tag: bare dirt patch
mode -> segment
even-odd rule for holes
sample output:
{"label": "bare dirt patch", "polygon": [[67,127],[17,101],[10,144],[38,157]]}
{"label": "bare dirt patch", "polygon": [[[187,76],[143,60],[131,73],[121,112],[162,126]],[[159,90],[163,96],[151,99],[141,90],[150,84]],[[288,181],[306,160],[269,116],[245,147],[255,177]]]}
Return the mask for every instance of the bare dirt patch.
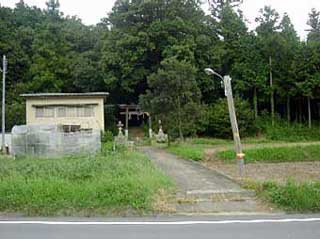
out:
{"label": "bare dirt patch", "polygon": [[[245,179],[252,180],[258,182],[272,181],[280,183],[285,183],[288,179],[292,179],[298,182],[320,181],[320,161],[314,162],[301,162],[279,163],[252,163],[246,165]],[[206,152],[206,159],[202,163],[205,167],[219,171],[227,176],[240,181],[238,169],[236,163],[232,164],[226,163],[216,157],[217,152],[226,149],[220,148],[211,149]],[[248,148],[255,147],[251,145],[246,147]],[[286,146],[284,145],[277,145],[277,147],[282,146]],[[273,145],[269,145],[269,147],[274,147]],[[264,147],[259,145],[258,147]]]}
{"label": "bare dirt patch", "polygon": [[[245,178],[248,179],[260,182],[269,181],[273,181],[281,183],[285,183],[288,179],[292,179],[298,182],[315,181],[320,181],[320,162],[299,162],[297,163],[261,163],[247,164],[246,169]],[[202,164],[208,168],[216,170],[230,177],[235,179],[239,179],[238,174],[237,166],[234,164],[225,164],[221,162],[219,164],[215,161],[206,161]]]}

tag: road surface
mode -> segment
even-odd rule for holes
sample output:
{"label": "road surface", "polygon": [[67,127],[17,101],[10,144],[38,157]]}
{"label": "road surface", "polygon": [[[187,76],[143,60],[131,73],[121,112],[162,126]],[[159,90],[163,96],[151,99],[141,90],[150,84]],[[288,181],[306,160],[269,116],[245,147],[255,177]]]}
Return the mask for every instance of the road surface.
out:
{"label": "road surface", "polygon": [[254,216],[242,218],[232,217],[217,217],[195,218],[194,217],[176,218],[140,219],[122,219],[107,221],[88,219],[71,219],[21,219],[17,220],[9,219],[0,220],[0,239],[42,239],[46,238],[53,239],[57,238],[80,239],[88,238],[93,239],[107,238],[128,239],[132,238],[141,239],[163,238],[168,239],[204,239],[208,238],[231,239],[257,239],[261,238],[272,239],[298,238],[309,239],[320,239],[320,215],[280,217],[261,216],[259,217]]}

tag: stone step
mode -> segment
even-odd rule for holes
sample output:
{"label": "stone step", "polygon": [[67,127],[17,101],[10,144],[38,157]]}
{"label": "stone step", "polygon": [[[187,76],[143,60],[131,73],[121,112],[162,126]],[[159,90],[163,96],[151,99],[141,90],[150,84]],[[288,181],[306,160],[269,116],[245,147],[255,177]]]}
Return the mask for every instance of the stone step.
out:
{"label": "stone step", "polygon": [[253,199],[256,195],[254,191],[246,190],[232,190],[228,191],[224,190],[223,191],[215,190],[191,190],[184,193],[177,193],[177,199],[181,201],[185,200],[186,201],[193,201],[191,200],[198,201],[233,201],[231,200],[237,201],[241,201],[251,199]]}
{"label": "stone step", "polygon": [[200,213],[207,213],[205,214],[212,213],[252,213],[256,212],[261,211],[261,206],[257,204],[257,202],[253,200],[247,199],[249,200],[239,201],[218,201],[220,202],[204,201],[193,202],[185,203],[187,202],[174,204],[173,206],[179,214],[195,213],[193,214]]}

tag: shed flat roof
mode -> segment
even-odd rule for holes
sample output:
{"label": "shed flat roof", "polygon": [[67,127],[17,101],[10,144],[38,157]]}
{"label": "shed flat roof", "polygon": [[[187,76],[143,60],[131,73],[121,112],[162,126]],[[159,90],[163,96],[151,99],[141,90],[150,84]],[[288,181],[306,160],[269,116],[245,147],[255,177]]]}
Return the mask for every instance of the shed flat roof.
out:
{"label": "shed flat roof", "polygon": [[107,92],[90,92],[86,93],[36,93],[26,94],[22,94],[19,96],[26,98],[41,98],[60,97],[101,97],[105,98],[110,94]]}

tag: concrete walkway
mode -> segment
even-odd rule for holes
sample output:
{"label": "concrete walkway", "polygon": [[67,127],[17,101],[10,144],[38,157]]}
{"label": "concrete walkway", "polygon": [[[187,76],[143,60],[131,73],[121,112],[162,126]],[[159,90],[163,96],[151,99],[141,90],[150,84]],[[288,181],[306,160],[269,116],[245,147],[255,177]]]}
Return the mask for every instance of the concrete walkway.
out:
{"label": "concrete walkway", "polygon": [[228,213],[232,212],[247,213],[259,213],[268,211],[267,209],[256,202],[254,192],[243,189],[235,182],[213,170],[210,170],[204,167],[199,163],[182,159],[161,149],[152,147],[144,147],[140,149],[150,157],[150,158],[163,172],[169,176],[175,181],[177,188],[177,192],[176,196],[177,200],[175,206],[177,213],[215,213],[219,212]]}

